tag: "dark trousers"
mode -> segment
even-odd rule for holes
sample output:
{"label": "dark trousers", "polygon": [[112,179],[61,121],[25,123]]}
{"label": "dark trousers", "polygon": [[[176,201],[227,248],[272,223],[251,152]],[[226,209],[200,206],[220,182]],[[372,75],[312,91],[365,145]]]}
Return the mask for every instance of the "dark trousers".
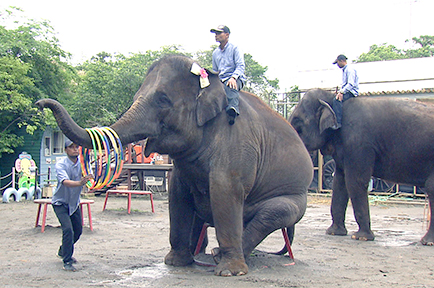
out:
{"label": "dark trousers", "polygon": [[335,98],[333,100],[332,108],[336,115],[337,121],[338,124],[342,124],[343,106],[343,102],[344,102],[349,99],[355,97],[351,92],[346,92],[348,93],[343,94],[343,99],[344,100],[340,101]]}
{"label": "dark trousers", "polygon": [[243,84],[241,80],[239,79],[237,79],[237,89],[233,89],[228,86],[227,85],[228,80],[227,80],[223,82],[224,84],[226,94],[228,102],[228,106],[226,107],[226,111],[230,110],[232,107],[239,115],[239,91],[243,86]]}
{"label": "dark trousers", "polygon": [[82,233],[82,220],[80,206],[70,217],[68,205],[53,205],[53,208],[58,219],[61,225],[62,231],[62,242],[61,251],[64,263],[70,262],[74,251],[74,245],[79,239]]}

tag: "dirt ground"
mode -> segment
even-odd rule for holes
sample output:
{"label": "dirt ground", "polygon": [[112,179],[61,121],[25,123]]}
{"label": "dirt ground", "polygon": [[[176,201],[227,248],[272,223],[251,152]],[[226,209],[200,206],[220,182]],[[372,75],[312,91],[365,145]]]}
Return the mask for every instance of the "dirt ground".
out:
{"label": "dirt ground", "polygon": [[[126,197],[110,196],[106,210],[102,212],[104,197],[89,197],[96,201],[92,206],[93,232],[89,229],[87,217],[83,234],[76,246],[75,256],[79,262],[75,273],[62,271],[62,261],[55,256],[61,240],[61,230],[52,208],[48,208],[46,232],[41,234],[41,227],[34,228],[37,205],[29,201],[0,204],[0,221],[3,233],[0,239],[0,282],[3,287],[249,287],[434,287],[434,247],[422,246],[419,241],[426,230],[423,205],[411,205],[375,203],[371,204],[372,227],[377,239],[371,242],[352,241],[349,236],[325,236],[325,229],[331,224],[328,199],[311,195],[306,215],[296,227],[296,234],[292,247],[295,257],[295,265],[291,265],[288,256],[278,256],[257,252],[248,259],[249,274],[239,277],[214,277],[212,267],[194,265],[182,268],[166,266],[162,261],[170,249],[169,236],[168,203],[165,195],[156,195],[155,214],[151,212],[149,199],[144,196],[133,198],[131,215],[126,212]],[[257,248],[262,251],[279,251],[284,243],[280,230],[276,231]],[[357,229],[350,206],[347,215],[347,227],[350,233]],[[210,228],[210,248],[216,247],[214,229]]]}

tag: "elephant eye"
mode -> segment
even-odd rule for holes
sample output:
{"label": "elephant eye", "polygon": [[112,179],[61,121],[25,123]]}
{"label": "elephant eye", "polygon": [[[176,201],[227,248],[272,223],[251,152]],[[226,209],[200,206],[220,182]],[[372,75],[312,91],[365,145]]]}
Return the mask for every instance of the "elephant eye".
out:
{"label": "elephant eye", "polygon": [[301,121],[298,117],[294,117],[291,122],[291,124],[298,134],[301,135],[302,131],[302,128]]}
{"label": "elephant eye", "polygon": [[157,100],[158,107],[159,106],[163,108],[171,107],[172,106],[172,102],[166,94],[162,93],[158,93]]}

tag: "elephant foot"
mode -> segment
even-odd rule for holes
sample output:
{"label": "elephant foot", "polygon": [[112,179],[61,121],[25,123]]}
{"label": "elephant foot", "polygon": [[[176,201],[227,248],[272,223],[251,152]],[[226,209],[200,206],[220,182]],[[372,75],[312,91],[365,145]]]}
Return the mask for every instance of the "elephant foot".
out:
{"label": "elephant foot", "polygon": [[352,234],[351,238],[355,240],[366,241],[373,241],[375,237],[373,233],[371,231],[367,232],[363,232],[359,231]]}
{"label": "elephant foot", "polygon": [[434,233],[431,233],[428,231],[425,236],[421,239],[421,243],[424,245],[429,246],[434,246]]}
{"label": "elephant foot", "polygon": [[228,277],[231,276],[241,276],[247,274],[248,270],[248,267],[243,259],[229,259],[222,257],[222,254],[219,248],[213,248],[211,251],[213,258],[217,265],[215,269],[215,275]]}
{"label": "elephant foot", "polygon": [[248,273],[248,267],[244,260],[245,259],[226,259],[222,258],[220,262],[215,269],[215,275],[220,276],[228,277],[231,276],[240,276],[244,275]]}
{"label": "elephant foot", "polygon": [[172,249],[166,256],[164,260],[164,261],[166,265],[177,266],[186,266],[191,264],[195,261],[192,255],[188,249],[181,251],[176,251]]}
{"label": "elephant foot", "polygon": [[344,227],[346,226],[341,226],[336,224],[332,224],[326,231],[326,234],[331,235],[340,236],[344,236],[348,233],[346,228]]}

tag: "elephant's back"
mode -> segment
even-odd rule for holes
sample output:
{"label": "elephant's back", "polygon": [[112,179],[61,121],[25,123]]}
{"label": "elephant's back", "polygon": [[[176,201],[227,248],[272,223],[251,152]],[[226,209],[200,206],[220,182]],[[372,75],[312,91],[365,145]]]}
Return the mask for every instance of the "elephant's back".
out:
{"label": "elephant's back", "polygon": [[[356,98],[346,101],[344,105],[344,117],[355,123],[356,122],[368,123],[372,128],[377,127],[389,126],[393,124],[397,125],[407,125],[425,126],[434,123],[434,105],[412,100],[386,97],[356,97]],[[393,129],[393,127],[389,127],[389,129]]]}
{"label": "elephant's back", "polygon": [[[251,130],[245,129],[247,127],[241,127],[243,133],[247,133],[249,137],[254,137],[258,143],[258,168],[256,175],[261,179],[261,191],[268,190],[273,193],[279,193],[281,188],[283,193],[305,193],[312,180],[313,174],[313,167],[311,158],[305,146],[295,130],[285,118],[273,110],[258,97],[250,93],[245,92],[240,94],[240,113],[243,113],[241,107],[245,107],[245,112],[248,112],[244,124],[249,126]],[[245,115],[240,115],[240,119],[245,117]]]}

